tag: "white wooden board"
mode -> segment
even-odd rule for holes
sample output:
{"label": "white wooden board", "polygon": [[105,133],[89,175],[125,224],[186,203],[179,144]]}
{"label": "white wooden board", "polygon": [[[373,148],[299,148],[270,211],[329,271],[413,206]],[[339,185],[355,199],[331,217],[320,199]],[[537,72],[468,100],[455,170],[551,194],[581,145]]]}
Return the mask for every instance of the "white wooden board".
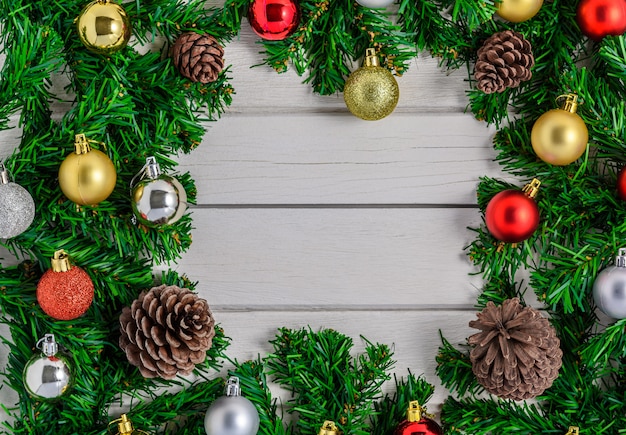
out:
{"label": "white wooden board", "polygon": [[480,223],[480,218],[476,209],[323,209],[200,209],[193,212],[195,227],[192,246],[176,269],[199,282],[199,287],[210,303],[221,309],[272,309],[286,310],[290,308],[327,309],[384,309],[471,307],[475,302],[479,280],[468,277],[472,268],[462,249],[470,240],[471,235],[465,226]]}

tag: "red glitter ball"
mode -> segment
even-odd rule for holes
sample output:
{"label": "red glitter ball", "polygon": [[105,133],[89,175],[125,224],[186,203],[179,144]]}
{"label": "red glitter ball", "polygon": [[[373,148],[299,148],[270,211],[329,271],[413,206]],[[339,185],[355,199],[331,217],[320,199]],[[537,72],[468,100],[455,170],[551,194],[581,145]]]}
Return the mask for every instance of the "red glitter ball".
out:
{"label": "red glitter ball", "polygon": [[78,318],[87,311],[92,302],[94,294],[94,286],[92,280],[84,270],[74,265],[69,271],[63,272],[56,272],[51,269],[45,272],[38,284],[36,295],[39,304],[45,313],[56,320],[70,320]]}

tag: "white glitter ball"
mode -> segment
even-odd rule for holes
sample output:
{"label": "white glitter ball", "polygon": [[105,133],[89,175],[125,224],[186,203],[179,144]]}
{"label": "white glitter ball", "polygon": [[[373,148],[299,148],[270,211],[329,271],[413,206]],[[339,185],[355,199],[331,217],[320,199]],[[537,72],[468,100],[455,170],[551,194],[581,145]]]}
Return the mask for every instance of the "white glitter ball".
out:
{"label": "white glitter ball", "polygon": [[26,230],[33,221],[35,213],[35,206],[33,198],[26,189],[16,183],[10,182],[6,184],[0,184],[0,238],[9,238],[17,236]]}

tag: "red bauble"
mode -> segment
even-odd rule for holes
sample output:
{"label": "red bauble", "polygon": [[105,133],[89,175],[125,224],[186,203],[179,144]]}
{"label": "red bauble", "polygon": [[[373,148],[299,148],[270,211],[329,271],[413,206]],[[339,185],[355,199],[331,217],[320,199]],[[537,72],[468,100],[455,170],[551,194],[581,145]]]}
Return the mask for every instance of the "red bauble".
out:
{"label": "red bauble", "polygon": [[91,305],[94,295],[94,285],[88,274],[78,266],[70,266],[64,253],[63,257],[57,258],[59,250],[55,255],[52,268],[44,273],[37,286],[36,296],[39,304],[45,313],[56,320],[71,320],[79,317],[85,313]]}
{"label": "red bauble", "polygon": [[443,435],[443,431],[441,427],[433,420],[428,418],[422,418],[421,420],[413,422],[405,420],[398,426],[394,432],[394,435]]}
{"label": "red bauble", "polygon": [[624,166],[619,172],[617,178],[617,190],[619,198],[626,201],[626,166]]}
{"label": "red bauble", "polygon": [[487,227],[489,231],[494,237],[503,242],[512,243],[520,242],[530,237],[537,228],[539,224],[539,211],[535,201],[525,193],[519,190],[506,190],[495,195],[488,204],[486,209],[485,216]]}
{"label": "red bauble", "polygon": [[590,38],[596,41],[600,41],[604,37],[608,35],[623,35],[626,31],[626,0],[582,0],[579,4],[577,10],[577,21],[583,33]]}
{"label": "red bauble", "polygon": [[254,32],[262,38],[268,40],[283,40],[295,32],[300,20],[300,11],[297,3],[293,0],[254,0],[250,5],[248,12],[248,19]]}

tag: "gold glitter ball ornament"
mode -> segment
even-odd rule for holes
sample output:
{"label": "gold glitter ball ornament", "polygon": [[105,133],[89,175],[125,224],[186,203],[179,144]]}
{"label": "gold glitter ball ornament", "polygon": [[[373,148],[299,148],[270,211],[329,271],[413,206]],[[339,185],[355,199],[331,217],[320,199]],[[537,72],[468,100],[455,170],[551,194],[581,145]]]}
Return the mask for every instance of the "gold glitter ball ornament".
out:
{"label": "gold glitter ball ornament", "polygon": [[85,6],[75,21],[79,38],[86,48],[93,52],[106,55],[114,53],[120,50],[126,46],[130,38],[131,32],[131,27],[129,19],[124,9],[119,5],[108,0],[95,0]]}
{"label": "gold glitter ball ornament", "polygon": [[79,205],[95,205],[108,198],[115,188],[117,174],[115,166],[109,157],[101,151],[91,148],[84,134],[77,134],[75,140],[75,151],[67,156],[60,166],[58,177],[61,190],[67,198]]}
{"label": "gold glitter ball ornament", "polygon": [[502,0],[497,4],[497,9],[496,13],[501,17],[508,21],[515,23],[523,22],[530,19],[536,15],[540,9],[543,3],[543,0]]}
{"label": "gold glitter ball ornament", "polygon": [[374,48],[367,48],[364,65],[349,75],[344,87],[344,99],[347,107],[353,115],[365,120],[379,120],[391,114],[396,107],[399,97],[399,86],[390,71],[380,66],[379,59]]}

